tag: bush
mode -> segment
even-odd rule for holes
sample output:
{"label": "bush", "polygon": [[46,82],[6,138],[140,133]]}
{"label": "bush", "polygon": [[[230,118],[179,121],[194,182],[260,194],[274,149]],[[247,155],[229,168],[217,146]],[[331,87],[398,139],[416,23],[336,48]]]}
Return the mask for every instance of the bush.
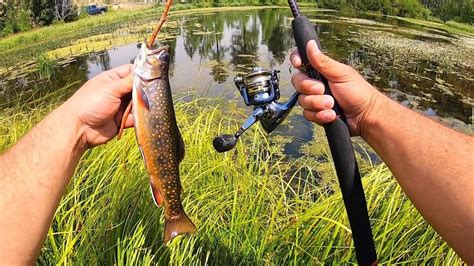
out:
{"label": "bush", "polygon": [[70,7],[69,15],[64,18],[64,21],[67,22],[72,22],[78,20],[79,16],[79,9],[77,5],[73,4]]}
{"label": "bush", "polygon": [[0,33],[2,32],[5,26],[6,20],[5,21],[6,14],[7,8],[6,10],[6,5],[2,3],[0,3]]}
{"label": "bush", "polygon": [[16,24],[19,32],[30,30],[32,28],[31,21],[30,11],[28,10],[20,9],[16,15]]}
{"label": "bush", "polygon": [[1,35],[4,36],[18,32],[30,30],[32,27],[30,13],[30,11],[25,9],[20,8],[16,8],[12,6],[4,6],[4,14],[2,17],[2,23]]}
{"label": "bush", "polygon": [[54,9],[50,8],[45,8],[47,9],[42,10],[39,17],[40,24],[44,26],[45,25],[51,25],[55,19],[54,13]]}

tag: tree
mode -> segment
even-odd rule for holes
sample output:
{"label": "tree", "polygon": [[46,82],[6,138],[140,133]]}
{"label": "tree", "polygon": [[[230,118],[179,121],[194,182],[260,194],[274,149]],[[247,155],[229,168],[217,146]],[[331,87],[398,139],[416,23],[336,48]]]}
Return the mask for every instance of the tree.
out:
{"label": "tree", "polygon": [[67,22],[73,21],[77,19],[78,15],[78,9],[76,5],[74,4],[72,0],[54,0],[55,4],[54,5],[54,10],[56,19],[59,20]]}
{"label": "tree", "polygon": [[30,8],[33,18],[35,24],[40,26],[49,25],[54,21],[55,17],[55,11],[54,7],[55,5],[54,0],[31,0],[31,3]]}

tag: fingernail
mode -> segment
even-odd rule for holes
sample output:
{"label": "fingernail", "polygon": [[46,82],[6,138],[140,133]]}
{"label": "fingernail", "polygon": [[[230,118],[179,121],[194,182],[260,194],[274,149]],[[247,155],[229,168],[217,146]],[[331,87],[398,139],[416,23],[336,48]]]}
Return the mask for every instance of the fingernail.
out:
{"label": "fingernail", "polygon": [[331,118],[331,114],[328,112],[326,112],[323,116],[324,121],[329,121]]}
{"label": "fingernail", "polygon": [[315,50],[319,51],[319,48],[315,40],[311,40],[309,43],[311,49],[315,49]]}
{"label": "fingernail", "polygon": [[290,58],[290,61],[294,66],[295,62],[295,55],[292,55]]}
{"label": "fingernail", "polygon": [[326,96],[324,100],[323,101],[324,107],[328,109],[332,108],[333,104],[333,102],[332,97],[331,99],[329,95],[327,98]]}

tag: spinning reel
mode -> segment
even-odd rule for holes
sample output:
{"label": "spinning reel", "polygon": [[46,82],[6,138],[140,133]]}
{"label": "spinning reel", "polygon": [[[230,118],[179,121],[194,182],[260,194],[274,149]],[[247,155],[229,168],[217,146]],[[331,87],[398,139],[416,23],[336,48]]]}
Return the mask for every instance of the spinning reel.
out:
{"label": "spinning reel", "polygon": [[279,80],[278,76],[279,70],[268,70],[258,67],[253,69],[245,77],[239,76],[234,78],[235,84],[247,106],[254,106],[254,110],[251,116],[245,122],[239,130],[234,135],[226,134],[221,135],[215,138],[213,142],[214,148],[219,152],[227,152],[235,147],[238,139],[241,135],[259,120],[263,128],[267,133],[271,133],[283,122],[297,102],[299,92],[294,93],[286,103],[280,103],[276,101],[280,98]]}
{"label": "spinning reel", "polygon": [[[348,126],[344,121],[344,114],[336,100],[333,110],[338,116],[335,121],[324,125],[325,130],[347,213],[352,231],[358,265],[377,265],[377,257],[364,192]],[[214,139],[213,144],[215,149],[219,152],[225,152],[234,148],[239,137],[249,128],[259,120],[265,131],[269,133],[282,123],[296,103],[299,93],[294,93],[286,104],[277,102],[280,96],[278,75],[278,71],[268,71],[257,67],[244,77],[235,78],[236,84],[247,106],[254,106],[254,111],[237,133],[233,135],[222,135]],[[315,41],[321,51],[319,38],[314,26],[307,17],[302,15],[296,0],[288,0],[289,6],[294,17],[292,24],[293,34],[305,69],[309,77],[322,81],[325,87],[324,95],[332,95],[327,79],[311,66],[306,51],[307,46],[310,41]]]}

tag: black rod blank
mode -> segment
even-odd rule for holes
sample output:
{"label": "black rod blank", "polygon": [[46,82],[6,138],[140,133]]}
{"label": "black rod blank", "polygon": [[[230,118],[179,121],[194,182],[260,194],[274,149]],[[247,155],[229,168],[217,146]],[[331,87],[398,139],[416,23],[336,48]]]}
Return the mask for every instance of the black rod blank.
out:
{"label": "black rod blank", "polygon": [[[357,262],[361,265],[373,265],[377,264],[377,257],[367,209],[367,205],[356,159],[349,130],[345,122],[344,113],[336,101],[333,110],[334,110],[338,117],[334,122],[324,125],[324,127],[330,148],[344,201],[352,232],[356,252]],[[301,15],[296,0],[288,0],[290,7],[295,18],[292,23],[295,40],[303,63],[309,76],[314,79],[322,81],[325,87],[325,95],[332,95],[327,79],[319,73],[311,66],[306,52],[306,48],[309,41],[314,40],[321,50],[319,39],[314,26],[306,17]]]}

